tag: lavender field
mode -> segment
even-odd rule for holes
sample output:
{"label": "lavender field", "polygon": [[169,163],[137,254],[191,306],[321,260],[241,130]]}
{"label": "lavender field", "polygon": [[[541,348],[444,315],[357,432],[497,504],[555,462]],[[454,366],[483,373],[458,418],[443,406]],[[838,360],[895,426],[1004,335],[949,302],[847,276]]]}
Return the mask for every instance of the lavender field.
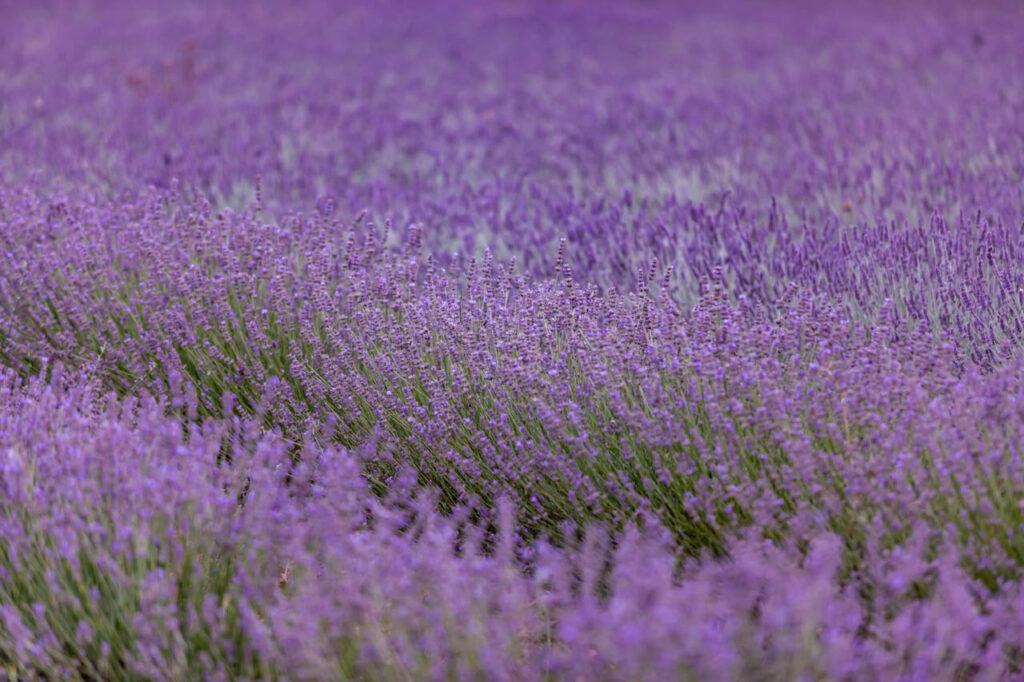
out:
{"label": "lavender field", "polygon": [[0,676],[10,680],[276,680],[687,681],[1024,680],[1024,6],[1015,0],[867,2],[602,0],[256,1],[0,0]]}

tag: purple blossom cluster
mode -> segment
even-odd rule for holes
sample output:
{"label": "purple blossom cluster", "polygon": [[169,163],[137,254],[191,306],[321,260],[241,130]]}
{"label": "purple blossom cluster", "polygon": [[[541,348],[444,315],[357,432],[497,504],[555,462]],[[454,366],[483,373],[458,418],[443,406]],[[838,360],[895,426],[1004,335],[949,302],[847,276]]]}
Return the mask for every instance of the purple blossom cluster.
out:
{"label": "purple blossom cluster", "polygon": [[12,8],[0,2],[0,569],[0,667],[13,679],[998,680],[1024,677],[1024,277],[1019,264],[1024,248],[1024,14],[1013,2],[756,6],[741,2],[370,3],[106,3],[50,1]]}

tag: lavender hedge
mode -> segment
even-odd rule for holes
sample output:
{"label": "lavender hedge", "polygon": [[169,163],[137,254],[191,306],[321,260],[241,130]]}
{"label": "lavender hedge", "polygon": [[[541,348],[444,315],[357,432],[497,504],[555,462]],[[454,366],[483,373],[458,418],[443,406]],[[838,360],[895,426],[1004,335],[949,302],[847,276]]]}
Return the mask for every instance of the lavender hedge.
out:
{"label": "lavender hedge", "polygon": [[53,3],[1,8],[0,62],[0,667],[13,679],[651,679],[1015,679],[1022,675],[1024,530],[1024,273],[1024,130],[1016,113],[1024,95],[1024,14],[1011,2],[752,7],[743,3],[390,3]]}

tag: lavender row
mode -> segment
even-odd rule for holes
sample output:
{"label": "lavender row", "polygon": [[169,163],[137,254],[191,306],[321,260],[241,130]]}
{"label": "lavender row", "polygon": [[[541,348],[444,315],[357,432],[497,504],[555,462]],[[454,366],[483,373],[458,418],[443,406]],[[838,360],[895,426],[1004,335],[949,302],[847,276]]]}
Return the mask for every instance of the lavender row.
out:
{"label": "lavender row", "polygon": [[[735,531],[754,528],[766,538],[800,536],[800,518],[813,511],[813,531],[834,530],[853,543],[867,532],[899,537],[910,515],[958,531],[970,572],[994,589],[1019,575],[1022,475],[1018,452],[1022,429],[1020,365],[1015,361],[984,372],[955,347],[899,321],[890,302],[870,327],[850,320],[841,305],[793,286],[771,314],[747,300],[730,301],[720,272],[707,281],[698,306],[685,312],[671,300],[666,277],[644,272],[636,293],[609,297],[575,281],[561,249],[556,255],[559,278],[532,283],[488,257],[461,273],[446,272],[422,253],[421,232],[411,229],[401,253],[383,248],[385,236],[374,225],[347,226],[328,216],[263,225],[254,214],[190,212],[153,193],[149,213],[93,223],[85,206],[67,210],[64,229],[9,253],[0,282],[2,360],[25,376],[39,374],[55,359],[122,395],[163,394],[183,419],[246,416],[298,443],[307,434],[349,447],[375,447],[364,471],[377,492],[386,491],[396,468],[413,466],[421,483],[439,488],[441,509],[472,505],[490,509],[499,497],[516,501],[524,535],[564,537],[566,527],[598,521],[618,529],[642,513],[658,518],[684,553],[723,552]],[[150,215],[176,215],[162,224]]]}
{"label": "lavender row", "polygon": [[287,442],[238,419],[186,424],[164,413],[171,407],[151,398],[120,400],[72,377],[24,383],[7,371],[0,380],[0,528],[0,661],[14,676],[72,679],[465,679],[550,680],[599,679],[793,679],[802,675],[835,679],[1003,679],[1013,674],[1021,632],[1020,589],[1013,584],[994,597],[959,569],[956,540],[917,524],[895,544],[868,536],[860,549],[867,565],[850,572],[839,537],[821,532],[802,545],[740,539],[731,543],[732,561],[705,560],[678,565],[658,525],[630,526],[613,539],[593,528],[578,545],[523,544],[513,531],[515,508],[501,504],[496,537],[461,512],[438,517],[429,493],[405,484],[382,500],[368,490],[359,469],[372,450],[349,451],[306,443],[298,465]]}
{"label": "lavender row", "polygon": [[653,258],[674,269],[670,292],[681,305],[694,305],[700,279],[721,265],[730,288],[758,301],[775,302],[792,280],[841,298],[851,313],[870,321],[886,298],[895,299],[899,314],[952,334],[986,367],[1002,361],[1019,346],[1022,139],[1019,117],[1024,59],[1018,40],[1022,18],[1011,5],[845,8],[810,13],[806,8],[604,3],[470,7],[456,2],[376,11],[311,1],[284,11],[265,6],[175,4],[175,8],[82,5],[74,21],[53,22],[46,6],[16,13],[5,30],[0,126],[3,178],[45,194],[58,182],[115,202],[150,185],[208,198],[215,207],[251,205],[259,181],[264,209],[277,218],[331,200],[346,216],[368,207],[375,221],[424,225],[424,245],[445,267],[489,249],[501,260],[516,256],[521,271],[538,279],[552,275],[559,238],[568,238],[567,259],[579,281],[626,292]]}

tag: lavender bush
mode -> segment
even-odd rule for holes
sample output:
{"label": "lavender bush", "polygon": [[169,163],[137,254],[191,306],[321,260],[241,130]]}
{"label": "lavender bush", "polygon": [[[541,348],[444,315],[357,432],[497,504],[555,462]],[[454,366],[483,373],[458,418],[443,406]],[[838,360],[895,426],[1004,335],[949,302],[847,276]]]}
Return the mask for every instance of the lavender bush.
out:
{"label": "lavender bush", "polygon": [[1012,2],[753,7],[744,3],[348,4],[47,2],[0,9],[0,614],[0,667],[13,679],[997,680],[1024,677],[1024,464],[1023,130],[1016,112],[1024,96],[1024,15]]}

